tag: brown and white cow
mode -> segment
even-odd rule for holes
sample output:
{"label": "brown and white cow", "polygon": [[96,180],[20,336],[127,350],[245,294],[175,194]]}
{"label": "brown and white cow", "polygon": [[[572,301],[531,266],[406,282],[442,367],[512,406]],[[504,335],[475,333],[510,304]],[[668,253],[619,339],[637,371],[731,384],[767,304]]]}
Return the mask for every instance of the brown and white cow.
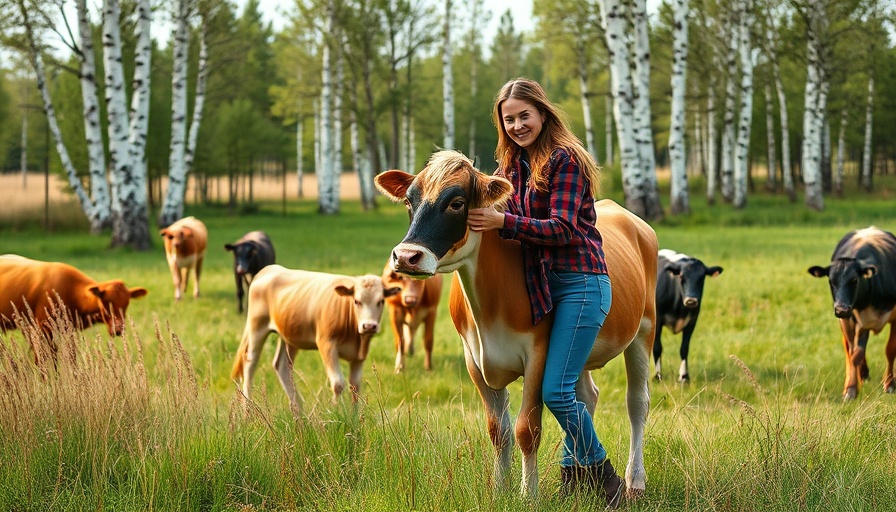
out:
{"label": "brown and white cow", "polygon": [[383,272],[383,279],[387,287],[397,287],[401,289],[401,293],[388,298],[386,302],[389,312],[395,340],[396,351],[395,370],[397,374],[405,368],[404,355],[414,355],[414,335],[422,323],[424,326],[424,346],[425,352],[424,369],[432,370],[432,355],[436,315],[440,301],[443,283],[441,274],[437,274],[427,279],[414,279],[396,272],[391,268],[391,263],[387,262]]}
{"label": "brown and white cow", "polygon": [[[475,232],[467,228],[467,210],[499,204],[511,195],[511,185],[507,180],[483,174],[462,154],[452,151],[435,152],[424,169],[415,176],[399,171],[388,171],[377,176],[376,184],[384,194],[396,201],[405,201],[410,217],[410,227],[403,241],[392,250],[391,261],[394,270],[422,279],[437,273],[455,272],[450,295],[450,314],[463,340],[466,366],[486,408],[489,435],[496,449],[495,482],[503,485],[511,461],[512,441],[508,385],[523,376],[524,382],[521,407],[514,430],[523,457],[522,492],[537,494],[537,451],[540,441],[542,408],[541,389],[547,345],[553,318],[551,314],[533,327],[524,277],[521,249],[517,242],[501,239],[497,231]],[[599,393],[589,371],[601,367],[620,354],[624,354],[627,377],[627,402],[631,431],[630,451],[625,475],[630,496],[635,497],[644,492],[646,481],[643,457],[644,429],[648,413],[650,357],[656,327],[655,302],[657,239],[649,225],[615,203],[605,200],[596,205],[613,292],[613,305],[576,386],[577,395],[593,414]]]}
{"label": "brown and white cow", "polygon": [[368,354],[370,338],[378,332],[385,299],[400,292],[400,288],[386,288],[380,276],[370,275],[355,277],[300,270],[292,270],[276,264],[264,267],[253,279],[248,292],[247,320],[231,375],[241,386],[242,393],[248,399],[250,395],[252,377],[265,341],[270,333],[277,333],[280,338],[273,363],[294,412],[300,413],[301,406],[292,377],[294,359],[298,350],[319,350],[334,397],[338,398],[346,388],[346,381],[339,364],[340,357],[350,363],[349,385],[354,399],[360,390],[362,366]]}
{"label": "brown and white cow", "polygon": [[835,316],[839,319],[846,356],[846,371],[843,395],[844,401],[856,398],[862,382],[868,378],[869,372],[866,360],[866,347],[870,333],[879,334],[889,323],[890,329],[885,351],[887,364],[883,379],[883,389],[888,393],[896,393],[896,383],[894,379],[894,360],[896,356],[896,236],[873,226],[848,233],[837,244],[828,267],[813,266],[807,271],[815,277],[827,277],[834,302],[833,307]]}
{"label": "brown and white cow", "polygon": [[191,215],[181,219],[167,227],[160,230],[160,235],[164,238],[165,253],[172,276],[175,289],[175,300],[179,301],[185,293],[191,271],[194,275],[193,297],[200,297],[200,279],[207,243],[207,230],[205,224]]}
{"label": "brown and white cow", "polygon": [[120,280],[97,282],[73,266],[64,263],[38,261],[15,255],[2,255],[0,259],[0,329],[17,329],[14,317],[15,310],[24,316],[30,308],[36,324],[49,338],[53,336],[51,318],[55,308],[60,302],[77,327],[86,328],[95,323],[105,323],[110,335],[120,335],[124,329],[127,309],[131,300],[145,296],[148,290],[142,288],[129,288]]}

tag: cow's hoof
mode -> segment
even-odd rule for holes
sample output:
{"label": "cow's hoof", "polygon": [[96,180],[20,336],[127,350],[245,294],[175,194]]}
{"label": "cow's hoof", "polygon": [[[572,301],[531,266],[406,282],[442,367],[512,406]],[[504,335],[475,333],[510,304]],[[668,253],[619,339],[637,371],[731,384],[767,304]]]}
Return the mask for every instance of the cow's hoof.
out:
{"label": "cow's hoof", "polygon": [[660,373],[656,373],[654,377],[654,380],[658,382],[662,380],[661,374]]}
{"label": "cow's hoof", "polygon": [[891,381],[890,383],[885,385],[884,388],[885,392],[889,394],[893,394],[896,393],[896,382]]}
{"label": "cow's hoof", "polygon": [[678,378],[679,383],[684,384],[689,384],[690,382],[689,374],[686,374],[679,376],[679,380]]}
{"label": "cow's hoof", "polygon": [[643,497],[645,493],[645,489],[629,488],[625,492],[625,498],[628,500],[637,500]]}
{"label": "cow's hoof", "polygon": [[857,395],[857,386],[848,386],[844,392],[843,397],[843,401],[850,401],[856,399]]}

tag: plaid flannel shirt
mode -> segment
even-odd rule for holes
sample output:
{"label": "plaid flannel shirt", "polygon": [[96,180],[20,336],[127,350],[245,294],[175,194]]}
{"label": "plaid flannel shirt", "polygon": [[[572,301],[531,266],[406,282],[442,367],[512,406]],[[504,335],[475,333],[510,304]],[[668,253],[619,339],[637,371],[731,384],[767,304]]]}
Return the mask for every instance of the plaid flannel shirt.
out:
{"label": "plaid flannel shirt", "polygon": [[522,246],[527,288],[532,310],[533,324],[538,323],[553,307],[548,284],[548,272],[553,269],[598,274],[608,274],[602,247],[602,238],[595,224],[596,220],[595,202],[588,181],[570,154],[564,148],[554,150],[550,158],[549,191],[543,192],[529,186],[529,164],[525,154],[509,169],[498,169],[495,174],[507,178],[513,184],[514,192],[508,203],[501,234],[502,238],[519,240]]}

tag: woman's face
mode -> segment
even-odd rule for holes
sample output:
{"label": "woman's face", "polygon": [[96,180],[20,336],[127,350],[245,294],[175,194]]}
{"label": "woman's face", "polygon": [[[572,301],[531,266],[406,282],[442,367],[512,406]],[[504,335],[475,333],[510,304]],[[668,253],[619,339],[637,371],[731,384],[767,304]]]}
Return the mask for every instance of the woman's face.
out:
{"label": "woman's face", "polygon": [[515,98],[508,98],[501,105],[501,112],[504,128],[509,137],[522,148],[526,148],[532,144],[539,136],[543,126],[544,121],[544,117],[535,106],[528,102]]}

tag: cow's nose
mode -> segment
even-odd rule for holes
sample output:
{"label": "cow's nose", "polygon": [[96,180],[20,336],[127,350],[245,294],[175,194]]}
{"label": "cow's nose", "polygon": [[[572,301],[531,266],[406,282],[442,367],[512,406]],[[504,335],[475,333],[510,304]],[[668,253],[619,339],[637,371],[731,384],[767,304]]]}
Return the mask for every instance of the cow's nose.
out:
{"label": "cow's nose", "polygon": [[369,322],[362,322],[360,328],[361,326],[361,333],[364,334],[376,333],[378,329],[378,322],[367,321]]}
{"label": "cow's nose", "polygon": [[851,313],[851,307],[841,304],[835,304],[834,307],[835,316],[839,318],[848,318]]}
{"label": "cow's nose", "polygon": [[413,306],[417,304],[418,302],[418,298],[414,296],[415,297],[405,297],[403,301],[406,307],[407,306]]}
{"label": "cow's nose", "polygon": [[686,297],[683,302],[685,307],[690,308],[694,308],[698,306],[699,302],[698,298],[692,297]]}
{"label": "cow's nose", "polygon": [[421,250],[401,248],[402,249],[394,249],[392,255],[393,267],[397,270],[409,271],[416,270],[423,258],[423,254]]}

